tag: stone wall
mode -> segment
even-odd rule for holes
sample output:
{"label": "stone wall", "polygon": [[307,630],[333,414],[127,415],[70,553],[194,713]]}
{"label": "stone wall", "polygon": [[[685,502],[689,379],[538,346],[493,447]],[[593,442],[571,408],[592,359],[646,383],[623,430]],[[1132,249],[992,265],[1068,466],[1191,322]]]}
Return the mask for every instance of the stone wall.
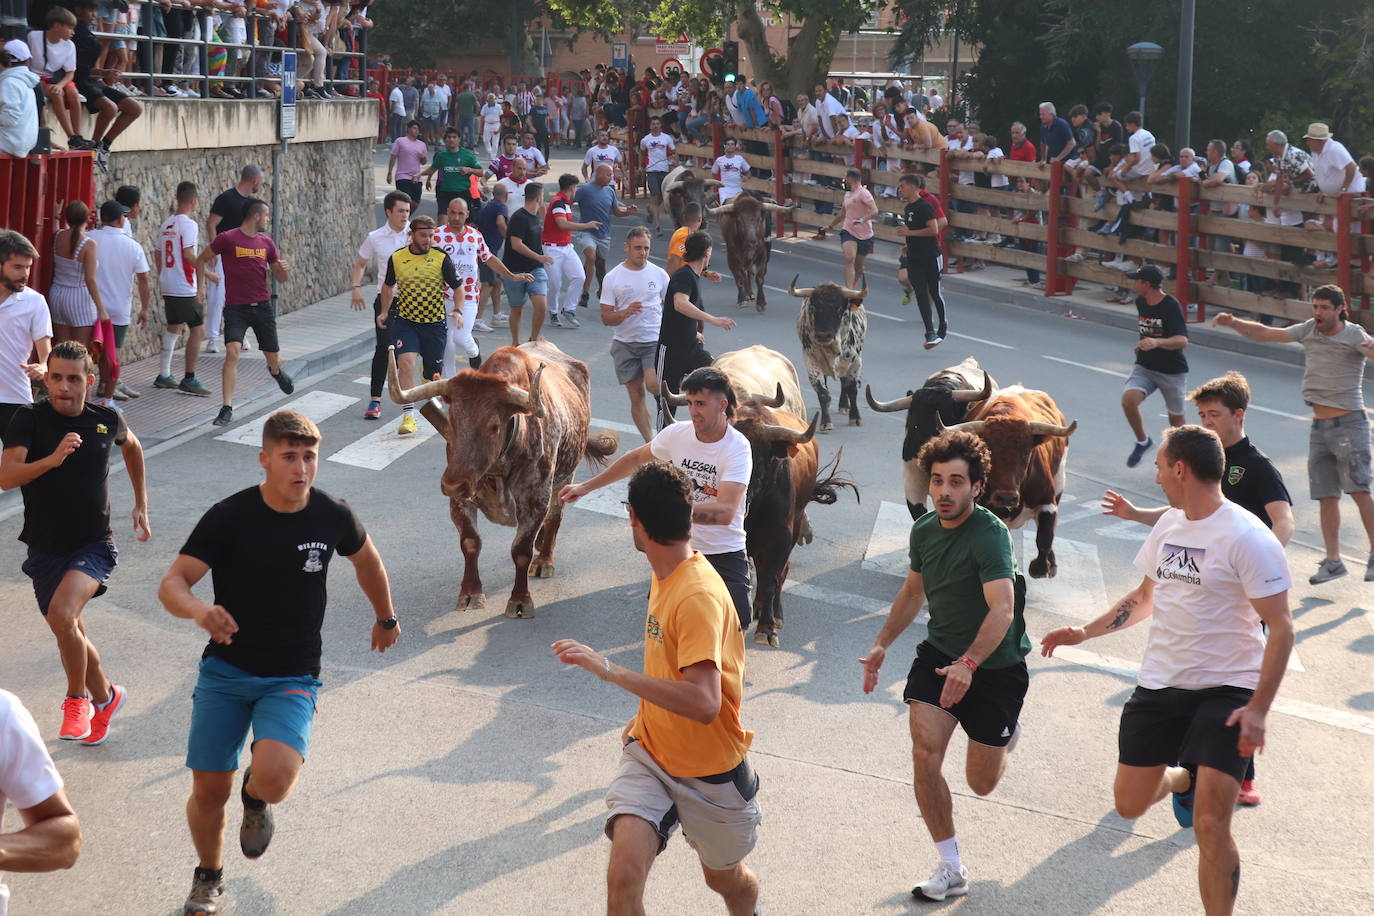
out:
{"label": "stone wall", "polygon": [[[374,102],[322,102],[302,106],[301,135],[312,139],[288,141],[285,148],[274,140],[276,109],[273,103],[158,100],[147,105],[150,119],[130,145],[152,147],[132,150],[117,142],[106,176],[96,171],[96,203],[112,198],[119,185],[131,184],[141,188],[142,204],[132,230],[149,257],[153,292],[146,329],[131,326],[122,357],[128,361],[160,352],[163,317],[155,257],[159,225],[174,209],[176,185],[191,180],[200,187],[200,205],[194,216],[201,229],[201,246],[206,243],[205,222],[215,196],[236,183],[241,166],[255,162],[265,170],[260,197],[272,206],[273,234],[290,271],[289,282],[278,287],[278,309],[283,314],[349,289],[349,271],[360,241],[374,226],[375,197],[372,166]],[[216,146],[208,132],[217,108],[223,108],[225,128]],[[273,172],[277,172],[277,196],[273,195]],[[133,312],[137,316],[138,298],[135,290]],[[187,130],[188,119],[200,127]]]}

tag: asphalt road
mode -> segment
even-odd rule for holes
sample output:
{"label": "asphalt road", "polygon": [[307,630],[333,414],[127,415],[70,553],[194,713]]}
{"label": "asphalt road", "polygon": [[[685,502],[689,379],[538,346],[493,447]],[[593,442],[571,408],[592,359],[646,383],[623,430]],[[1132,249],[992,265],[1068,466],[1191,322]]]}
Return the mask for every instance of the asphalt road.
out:
{"label": "asphalt road", "polygon": [[[392,404],[380,425],[363,421],[365,362],[303,383],[294,395],[248,407],[234,426],[177,442],[149,462],[153,541],[138,545],[128,534],[129,489],[122,474],[112,484],[121,562],[108,596],[91,603],[86,624],[130,701],[99,749],[49,741],[85,828],[85,851],[73,872],[9,877],[16,913],[179,913],[194,862],[182,815],[189,779],[182,762],[201,632],[161,610],[155,587],[191,527],[211,502],[259,480],[252,425],[273,408],[294,403],[325,418],[320,487],[352,502],[386,559],[404,635],[384,657],[367,652],[370,612],[343,561],[332,572],[322,693],[310,759],[297,793],[277,810],[278,835],[265,858],[248,863],[234,849],[238,810],[232,803],[226,874],[234,914],[574,914],[600,911],[604,897],[603,792],[617,761],[616,735],[635,705],[631,696],[551,659],[551,641],[574,636],[637,666],[649,569],[634,550],[614,495],[568,512],[559,542],[557,578],[533,581],[537,618],[513,621],[500,616],[511,579],[508,530],[483,522],[486,610],[453,612],[461,570],[457,539],[436,483],[444,461],[440,437],[397,442]],[[1033,654],[1022,741],[997,792],[979,799],[962,783],[963,739],[956,736],[946,764],[972,894],[944,905],[915,905],[909,893],[937,859],[911,797],[909,747],[900,687],[924,626],[917,624],[894,645],[876,694],[861,694],[859,664],[898,586],[907,524],[899,471],[901,418],[864,409],[862,427],[839,424],[819,442],[861,486],[861,498],[811,510],[817,542],[795,552],[781,649],[749,645],[744,723],[753,729],[764,819],[753,856],[767,914],[851,914],[955,910],[976,913],[1197,913],[1195,842],[1163,807],[1126,822],[1110,810],[1117,720],[1145,642],[1144,625],[1050,661]],[[1295,367],[1200,347],[1188,352],[1194,382],[1239,368],[1256,392],[1248,432],[1278,463],[1295,495],[1298,536],[1289,550],[1299,642],[1258,768],[1263,805],[1235,816],[1243,867],[1238,913],[1374,912],[1374,870],[1368,800],[1374,792],[1373,590],[1354,576],[1316,588],[1305,584],[1319,557],[1316,508],[1305,499],[1306,426]],[[1107,485],[1146,505],[1161,501],[1148,461],[1132,471],[1123,464],[1132,440],[1117,405],[1133,342],[1131,333],[952,294],[949,341],[925,352],[914,307],[902,307],[889,251],[871,265],[864,375],[880,398],[894,398],[934,371],[973,354],[1000,382],[1046,389],[1080,426],[1071,441],[1055,581],[1032,581],[1026,622],[1032,636],[1094,616],[1139,579],[1130,564],[1146,529],[1099,515],[1097,500]],[[46,737],[56,735],[61,686],[56,649],[19,571],[23,547],[9,538],[0,544],[0,593],[9,611],[0,644],[0,682],[28,703]],[[802,286],[840,278],[838,243],[778,241],[773,252],[768,313],[735,310],[733,284],[707,288],[708,308],[738,318],[735,330],[708,335],[714,353],[762,342],[802,364],[787,283],[795,272]],[[628,403],[607,359],[609,331],[586,309],[581,330],[548,330],[549,339],[591,366],[593,416],[628,430]],[[675,915],[721,912],[680,836],[659,859],[649,885],[649,911]],[[1362,568],[1365,545],[1351,513],[1346,516],[1347,563]],[[1146,416],[1162,429],[1163,406],[1152,398]],[[506,340],[501,332],[481,338],[488,351]],[[1014,535],[1033,549],[1033,531]]]}

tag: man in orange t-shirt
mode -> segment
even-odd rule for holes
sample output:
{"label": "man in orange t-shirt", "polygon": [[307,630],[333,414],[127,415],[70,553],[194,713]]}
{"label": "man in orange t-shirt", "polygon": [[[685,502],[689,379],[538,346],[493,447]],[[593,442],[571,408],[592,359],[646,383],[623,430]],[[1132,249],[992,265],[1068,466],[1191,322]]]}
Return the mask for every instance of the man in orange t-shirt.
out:
{"label": "man in orange t-shirt", "polygon": [[664,462],[648,462],[633,473],[628,486],[629,516],[635,547],[647,556],[653,571],[646,626],[643,674],[620,666],[585,645],[566,639],[552,644],[559,661],[580,666],[640,697],[638,714],[624,727],[621,763],[608,791],[606,832],[612,843],[608,876],[608,912],[640,912],[650,866],[679,824],[701,860],[708,886],[723,897],[730,913],[753,913],[758,900],[758,879],[743,861],[755,845],[760,813],[756,799],[758,782],[746,755],[754,735],[739,722],[743,685],[744,641],[732,600],[721,578],[701,554],[691,549],[692,482],[682,470]]}

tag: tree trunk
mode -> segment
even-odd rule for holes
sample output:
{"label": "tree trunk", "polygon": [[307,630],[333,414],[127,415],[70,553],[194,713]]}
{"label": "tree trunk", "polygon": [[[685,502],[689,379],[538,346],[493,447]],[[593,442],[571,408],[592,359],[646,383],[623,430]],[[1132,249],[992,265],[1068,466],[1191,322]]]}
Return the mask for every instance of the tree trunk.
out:
{"label": "tree trunk", "polygon": [[817,16],[802,20],[799,29],[789,41],[785,59],[775,55],[766,40],[766,29],[752,0],[737,0],[737,24],[739,39],[748,51],[752,78],[771,81],[777,96],[789,99],[802,92],[810,97],[812,88],[828,74],[835,47],[835,36],[827,35],[825,18]]}

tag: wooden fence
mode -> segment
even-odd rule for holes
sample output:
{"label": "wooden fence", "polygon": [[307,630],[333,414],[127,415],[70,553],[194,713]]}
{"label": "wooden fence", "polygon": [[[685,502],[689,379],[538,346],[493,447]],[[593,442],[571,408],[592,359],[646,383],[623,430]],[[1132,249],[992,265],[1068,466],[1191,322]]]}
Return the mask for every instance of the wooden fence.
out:
{"label": "wooden fence", "polygon": [[[921,172],[943,203],[952,229],[995,234],[1019,241],[1015,248],[941,238],[947,271],[962,272],[975,260],[1043,273],[1046,296],[1068,294],[1079,279],[1114,286],[1126,285],[1121,272],[1088,260],[1065,260],[1081,249],[1155,263],[1171,278],[1167,285],[1193,321],[1206,321],[1208,306],[1294,320],[1310,318],[1311,302],[1301,298],[1278,298],[1208,282],[1208,271],[1263,278],[1301,290],[1333,282],[1346,292],[1356,321],[1374,331],[1374,275],[1374,227],[1360,215],[1374,200],[1350,193],[1333,196],[1292,193],[1281,197],[1282,209],[1324,223],[1283,226],[1238,216],[1236,205],[1274,207],[1275,199],[1250,187],[1228,185],[1206,188],[1190,178],[1147,185],[1143,179],[1128,182],[1126,187],[1172,205],[1170,209],[1131,209],[1130,224],[1157,233],[1158,241],[1147,241],[1133,233],[1123,241],[1094,232],[1089,226],[1116,218],[1119,208],[1113,201],[1095,209],[1095,201],[1072,181],[1062,165],[953,157],[948,151],[874,147],[866,140],[821,141],[806,144],[775,129],[747,129],[712,123],[710,142],[696,145],[685,138],[676,144],[677,155],[710,162],[722,153],[725,139],[735,137],[752,169],[771,171],[771,178],[746,177],[743,188],[800,204],[790,217],[777,216],[776,234],[829,225],[834,217],[807,208],[815,202],[842,203],[843,190],[807,182],[805,178],[840,179],[851,168],[859,168],[882,213],[901,214],[904,205],[898,198],[882,196],[882,189],[896,187],[903,172]],[[633,196],[644,192],[637,133],[627,130],[627,179]],[[1211,251],[1210,238],[1257,242],[1269,250],[1265,257],[1237,254],[1229,244]],[[1007,176],[1009,188],[986,188],[958,181],[959,172]],[[877,238],[899,244],[905,242],[892,226],[875,224]],[[1304,251],[1334,254],[1335,266],[1307,262]],[[1018,178],[1030,179],[1030,192],[1011,190]],[[958,212],[959,201],[982,212]]]}

